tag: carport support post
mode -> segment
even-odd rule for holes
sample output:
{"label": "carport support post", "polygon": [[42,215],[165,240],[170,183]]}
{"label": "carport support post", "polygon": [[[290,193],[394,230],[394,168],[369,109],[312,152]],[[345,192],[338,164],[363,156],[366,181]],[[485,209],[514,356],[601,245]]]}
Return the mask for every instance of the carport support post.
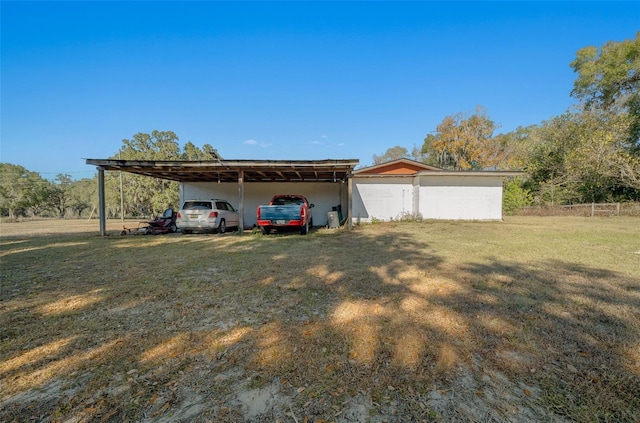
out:
{"label": "carport support post", "polygon": [[348,229],[351,230],[353,229],[352,212],[352,194],[353,190],[352,185],[352,176],[350,173],[347,175],[348,187],[348,210],[347,214],[348,218]]}
{"label": "carport support post", "polygon": [[238,184],[239,206],[239,217],[238,230],[241,235],[243,233],[244,223],[244,188],[243,184],[244,178],[244,174],[242,169],[239,169],[238,174]]}
{"label": "carport support post", "polygon": [[100,232],[101,236],[106,236],[106,225],[105,206],[104,171],[103,167],[98,167],[98,184],[99,210]]}

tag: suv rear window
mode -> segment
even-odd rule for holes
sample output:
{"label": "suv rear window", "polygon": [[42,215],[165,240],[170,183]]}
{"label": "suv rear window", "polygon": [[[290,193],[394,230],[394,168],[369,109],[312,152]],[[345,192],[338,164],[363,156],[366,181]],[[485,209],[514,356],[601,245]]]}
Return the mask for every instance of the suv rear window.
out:
{"label": "suv rear window", "polygon": [[205,210],[212,209],[212,202],[208,201],[189,201],[184,203],[183,208],[183,209],[200,210]]}

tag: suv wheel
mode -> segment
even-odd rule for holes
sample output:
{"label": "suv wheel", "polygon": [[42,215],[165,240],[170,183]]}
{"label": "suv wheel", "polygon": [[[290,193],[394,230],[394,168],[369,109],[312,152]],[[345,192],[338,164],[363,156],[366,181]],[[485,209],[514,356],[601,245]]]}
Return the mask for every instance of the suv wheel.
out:
{"label": "suv wheel", "polygon": [[218,233],[225,233],[226,231],[226,223],[224,219],[223,218],[220,222],[218,229]]}

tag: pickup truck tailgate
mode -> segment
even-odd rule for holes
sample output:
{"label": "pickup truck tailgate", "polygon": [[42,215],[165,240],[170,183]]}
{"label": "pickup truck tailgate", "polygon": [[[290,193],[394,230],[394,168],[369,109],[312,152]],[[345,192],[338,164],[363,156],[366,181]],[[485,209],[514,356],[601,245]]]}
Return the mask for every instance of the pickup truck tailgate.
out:
{"label": "pickup truck tailgate", "polygon": [[270,220],[274,224],[288,224],[292,220],[300,221],[301,217],[301,205],[265,205],[260,207],[260,220]]}

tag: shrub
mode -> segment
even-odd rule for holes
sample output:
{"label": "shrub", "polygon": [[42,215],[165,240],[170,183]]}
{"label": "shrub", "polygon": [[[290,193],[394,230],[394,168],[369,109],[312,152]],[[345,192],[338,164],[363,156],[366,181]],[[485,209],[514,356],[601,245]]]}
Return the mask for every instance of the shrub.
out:
{"label": "shrub", "polygon": [[533,202],[533,197],[530,191],[522,187],[523,182],[521,178],[514,178],[507,181],[504,187],[503,196],[503,209],[505,214],[510,215],[523,207],[530,206]]}

